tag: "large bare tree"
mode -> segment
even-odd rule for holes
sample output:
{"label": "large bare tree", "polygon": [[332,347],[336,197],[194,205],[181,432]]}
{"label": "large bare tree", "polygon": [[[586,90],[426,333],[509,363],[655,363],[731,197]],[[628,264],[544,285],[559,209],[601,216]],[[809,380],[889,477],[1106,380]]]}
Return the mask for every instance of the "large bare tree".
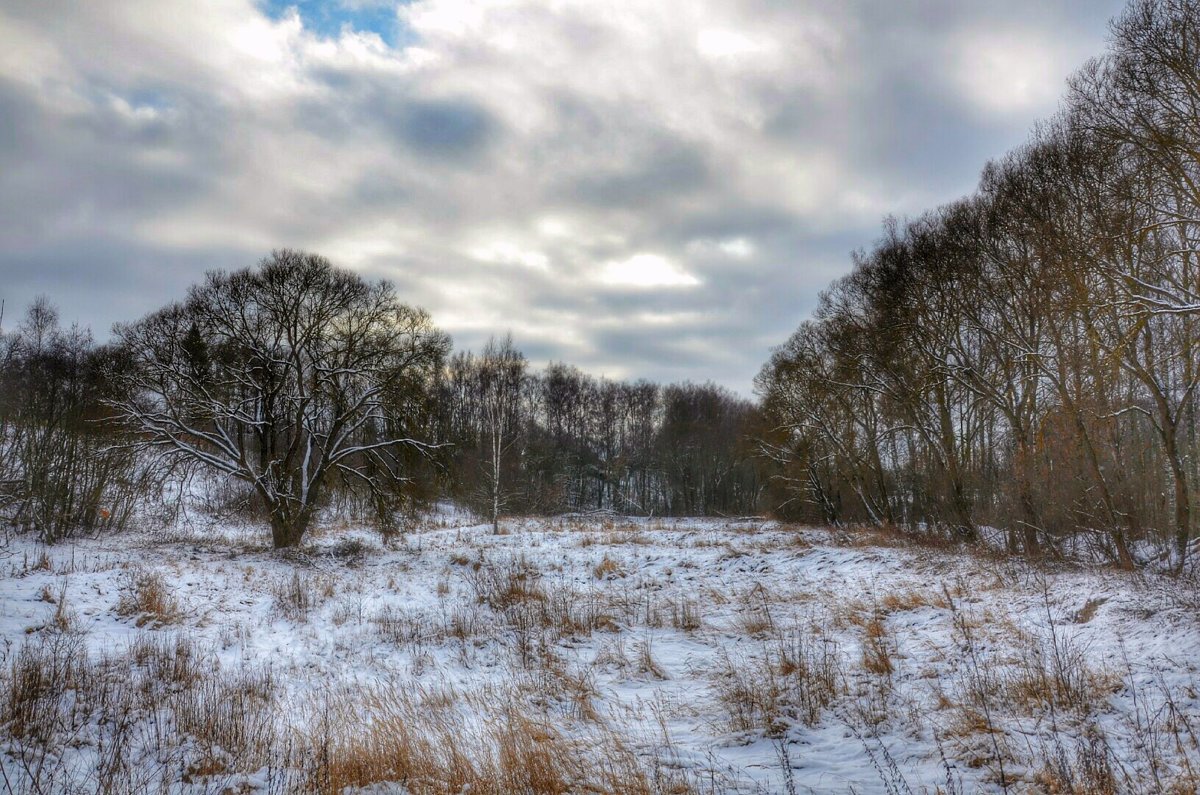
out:
{"label": "large bare tree", "polygon": [[234,272],[213,272],[180,303],[171,305],[133,324],[117,327],[117,337],[132,359],[132,398],[121,402],[118,410],[149,445],[249,484],[267,508],[275,548],[299,545],[335,472],[375,489],[390,488],[380,473],[395,473],[388,456],[402,446],[428,447],[428,440],[394,437],[387,413],[388,397],[399,384],[421,384],[438,372],[449,346],[448,338],[433,326],[427,312],[401,304],[389,282],[370,283],[315,254],[280,249],[256,266]]}

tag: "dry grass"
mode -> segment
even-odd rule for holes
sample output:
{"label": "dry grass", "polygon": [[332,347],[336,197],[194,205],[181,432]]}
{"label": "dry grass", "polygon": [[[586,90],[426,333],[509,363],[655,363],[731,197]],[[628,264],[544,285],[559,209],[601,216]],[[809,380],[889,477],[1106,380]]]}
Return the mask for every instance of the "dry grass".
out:
{"label": "dry grass", "polygon": [[1086,624],[1094,618],[1100,608],[1109,600],[1105,597],[1095,597],[1088,600],[1080,610],[1074,614],[1072,618],[1073,622],[1079,624]]}
{"label": "dry grass", "polygon": [[1117,750],[1095,716],[1089,716],[1073,735],[1045,738],[1025,762],[1034,772],[1033,779],[1040,792],[1068,795],[1113,795],[1163,793],[1170,795],[1192,795],[1200,790],[1200,772],[1195,761],[1200,748],[1196,733],[1195,716],[1180,710],[1173,694],[1159,681],[1148,686],[1133,686],[1138,701],[1154,707],[1139,714],[1127,728],[1134,732],[1135,742],[1133,748],[1122,753]]}
{"label": "dry grass", "polygon": [[[945,735],[954,741],[957,754],[973,767],[986,767],[997,784],[1012,785],[1015,769],[1035,769],[1041,791],[1056,793],[1165,792],[1161,781],[1147,789],[1115,778],[1117,767],[1109,764],[1116,759],[1094,719],[1123,679],[1093,664],[1086,648],[1051,620],[1039,630],[1026,630],[1007,624],[1001,633],[1008,654],[982,654],[979,637],[989,622],[970,618],[954,607],[956,641],[964,655],[957,669],[958,685],[954,695],[946,698],[952,718]],[[1003,728],[1028,716],[1050,728],[1053,741],[1029,754],[1013,743],[1012,734]],[[1047,619],[1051,617],[1048,592],[1044,595]],[[1146,727],[1136,726],[1133,733],[1145,738]],[[1157,747],[1159,743],[1139,741],[1135,746]],[[1059,733],[1073,727],[1065,740]],[[1132,678],[1125,686],[1136,688]],[[1072,747],[1071,735],[1079,739]]]}
{"label": "dry grass", "polygon": [[959,551],[984,557],[995,557],[997,553],[982,544],[974,544],[966,543],[963,538],[950,529],[936,529],[920,530],[892,524],[856,527],[841,533],[838,538],[840,542],[850,546],[863,547],[869,546],[891,548],[919,547],[939,551]]}
{"label": "dry grass", "polygon": [[[46,621],[8,655],[0,675],[0,743],[18,776],[12,792],[245,792],[267,772],[266,793],[335,793],[354,786],[419,793],[648,793],[738,790],[696,783],[728,763],[720,750],[707,762],[674,751],[669,732],[682,724],[735,732],[748,744],[771,738],[783,758],[809,726],[854,734],[895,792],[907,791],[885,753],[911,738],[918,754],[929,753],[930,738],[970,783],[1023,793],[1197,792],[1196,693],[1174,679],[1149,693],[1145,669],[1121,677],[1096,664],[1097,651],[1074,639],[1092,635],[1111,618],[1096,599],[1056,603],[1054,614],[1074,623],[1029,629],[1029,611],[1005,610],[1005,598],[1028,604],[1032,578],[966,556],[953,567],[935,568],[945,554],[917,551],[912,569],[854,588],[840,572],[788,579],[794,538],[702,532],[678,535],[674,550],[600,549],[570,557],[515,536],[490,549],[464,535],[453,548],[414,545],[385,569],[371,565],[355,575],[330,575],[330,560],[281,570],[273,563],[231,564],[232,588],[267,593],[277,614],[315,626],[281,632],[304,642],[332,623],[336,650],[371,648],[365,679],[376,684],[362,693],[337,690],[307,713],[282,686],[302,656],[283,655],[277,666],[226,667],[181,633],[143,632],[125,653],[85,655],[66,592],[35,579],[25,591]],[[178,615],[163,577],[134,569],[121,593],[122,612],[148,628],[171,623],[154,617]],[[239,644],[267,654],[254,638],[254,621],[241,612],[210,634],[233,660]],[[639,544],[647,525],[611,526],[559,542]],[[387,683],[387,669],[433,680],[485,683],[471,693]],[[835,550],[860,565],[878,557],[886,574],[898,569],[883,551]],[[415,584],[440,597],[405,606],[399,599]],[[790,792],[790,779],[770,770],[762,791]],[[625,682],[638,690],[637,705],[611,697]],[[921,577],[944,575],[951,585],[923,588]],[[1126,726],[1123,712],[1134,693],[1137,713]],[[301,693],[321,673],[300,671]],[[72,771],[58,761],[70,757],[90,761]],[[1121,680],[1126,690],[1112,705],[1108,699]],[[695,765],[682,774],[670,764]],[[261,617],[260,602],[245,612]]]}
{"label": "dry grass", "polygon": [[704,622],[701,609],[701,603],[699,599],[681,594],[679,596],[668,601],[668,608],[670,616],[670,623],[673,628],[687,632],[694,632],[702,628]]}
{"label": "dry grass", "polygon": [[773,629],[773,623],[769,615],[756,607],[740,615],[736,626],[741,634],[751,637],[756,637],[764,635]]}
{"label": "dry grass", "polygon": [[883,616],[875,615],[865,623],[863,632],[862,647],[862,664],[865,670],[877,676],[891,677],[895,671],[893,659],[897,653],[895,639],[890,635]]}
{"label": "dry grass", "polygon": [[33,573],[42,572],[48,572],[52,570],[52,563],[48,551],[44,549],[35,557],[31,561],[26,552],[23,558],[22,564],[18,572],[18,576],[25,576]]}
{"label": "dry grass", "polygon": [[152,570],[137,570],[128,576],[116,608],[117,615],[135,618],[135,626],[142,627],[159,628],[179,621],[182,615],[180,607],[161,574]]}
{"label": "dry grass", "polygon": [[206,781],[218,790],[238,791],[249,772],[269,770],[278,782],[285,778],[279,768],[292,763],[281,725],[273,678],[263,669],[227,672],[186,637],[140,636],[125,652],[90,656],[79,633],[52,633],[31,640],[18,649],[2,683],[4,696],[0,709],[0,736],[6,749],[7,792],[77,792],[148,793],[162,791],[164,784]]}
{"label": "dry grass", "polygon": [[328,578],[323,581],[298,569],[293,571],[290,577],[286,576],[274,582],[271,587],[271,591],[277,611],[285,618],[292,621],[301,622],[307,621],[310,612],[318,608],[335,593],[334,581]]}
{"label": "dry grass", "polygon": [[1016,660],[1001,680],[1003,696],[1009,703],[1023,708],[1031,714],[1043,710],[1067,711],[1082,715],[1091,713],[1108,698],[1119,681],[1118,677],[1091,664],[1086,648],[1052,626],[1041,633],[1024,632],[1016,638]]}
{"label": "dry grass", "polygon": [[652,639],[648,636],[634,643],[637,662],[637,672],[654,680],[665,680],[670,678],[667,672],[654,657],[652,649]]}
{"label": "dry grass", "polygon": [[762,732],[769,737],[780,737],[794,722],[812,726],[819,724],[825,709],[846,691],[844,665],[836,644],[830,638],[800,630],[775,635],[763,644],[761,655],[735,658],[722,650],[711,680],[715,696],[724,709],[731,729],[736,732]]}
{"label": "dry grass", "polygon": [[193,641],[183,634],[174,635],[142,634],[135,639],[129,649],[128,657],[131,664],[145,671],[147,682],[157,682],[171,686],[188,687],[213,671],[211,660],[206,660]]}
{"label": "dry grass", "polygon": [[927,607],[931,607],[939,609],[947,609],[949,605],[944,595],[934,589],[912,590],[886,593],[879,601],[879,608],[886,613],[895,613],[915,610]]}
{"label": "dry grass", "polygon": [[622,546],[626,545],[647,546],[654,544],[654,539],[635,526],[630,526],[625,528],[613,529],[598,533],[593,532],[585,534],[579,541],[580,546],[586,548],[596,545],[609,546]]}
{"label": "dry grass", "polygon": [[60,588],[57,597],[54,602],[55,610],[52,616],[49,628],[60,633],[70,632],[75,628],[76,620],[74,613],[69,608],[67,596],[67,586],[65,581]]}
{"label": "dry grass", "polygon": [[550,640],[573,636],[585,636],[597,631],[617,631],[619,627],[612,603],[591,591],[581,591],[561,583],[547,583],[541,572],[523,556],[501,562],[487,562],[478,567],[465,570],[466,577],[477,602],[490,608],[501,616],[504,623],[516,632],[519,645],[529,643],[531,633],[547,633]]}
{"label": "dry grass", "polygon": [[5,682],[2,723],[6,734],[16,740],[29,740],[38,745],[48,746],[63,724],[59,714],[59,704],[65,693],[87,682],[89,672],[85,663],[82,640],[77,634],[55,633],[41,638],[35,643],[24,643],[14,656]]}
{"label": "dry grass", "polygon": [[[91,658],[78,633],[46,633],[18,648],[0,688],[0,739],[11,754],[5,769],[12,792],[101,791],[147,795],[188,785],[207,791],[246,792],[253,778],[268,793],[341,793],[348,788],[395,783],[414,795],[529,793],[533,795],[577,793],[688,794],[699,790],[689,776],[642,757],[618,732],[605,727],[594,707],[595,689],[587,674],[573,674],[550,652],[526,683],[465,695],[443,690],[382,686],[365,691],[340,691],[303,716],[285,713],[276,680],[268,667],[225,670],[184,635],[142,634],[125,653]],[[563,706],[584,723],[565,733],[556,710]],[[68,765],[61,750],[77,749]],[[528,699],[546,702],[539,710]],[[642,656],[651,660],[648,644]]]}
{"label": "dry grass", "polygon": [[432,629],[421,616],[386,604],[370,620],[380,638],[386,642],[399,646],[418,647],[431,638]]}
{"label": "dry grass", "polygon": [[760,636],[775,630],[775,624],[772,614],[773,595],[759,583],[741,596],[742,605],[738,617],[737,626],[741,633],[753,637]]}
{"label": "dry grass", "polygon": [[593,577],[598,580],[612,579],[625,576],[625,572],[618,562],[606,555],[593,569]]}
{"label": "dry grass", "polygon": [[503,611],[521,603],[546,601],[547,597],[541,586],[541,572],[523,556],[501,564],[487,563],[475,568],[468,570],[468,578],[478,602],[499,611]]}
{"label": "dry grass", "polygon": [[587,737],[566,736],[551,721],[519,706],[519,695],[511,692],[484,693],[468,697],[442,690],[384,687],[361,694],[343,694],[330,699],[320,708],[304,738],[307,753],[314,761],[306,782],[308,791],[332,794],[389,782],[400,783],[411,795],[510,795],[564,795],[568,793],[627,793],[631,795],[686,794],[698,791],[683,775],[664,776],[664,771],[647,770],[636,753],[614,733],[597,728]]}
{"label": "dry grass", "polygon": [[218,773],[256,770],[288,757],[279,753],[283,737],[278,713],[276,680],[270,670],[265,668],[247,668],[218,675],[201,676],[172,699],[171,707],[178,731],[192,740],[194,758],[189,761],[184,781],[191,777],[210,777]]}
{"label": "dry grass", "polygon": [[1034,782],[1040,791],[1053,795],[1119,795],[1130,790],[1125,786],[1119,773],[1120,763],[1114,758],[1105,735],[1095,723],[1088,723],[1083,733],[1069,749],[1060,742],[1056,743],[1034,775]]}
{"label": "dry grass", "polygon": [[602,594],[596,597],[603,600],[613,614],[619,615],[627,624],[641,624],[648,628],[661,628],[668,627],[687,632],[697,631],[704,625],[703,602],[699,595],[690,595],[683,592],[659,591],[649,588],[638,588],[635,592],[636,598],[629,598],[627,594]]}

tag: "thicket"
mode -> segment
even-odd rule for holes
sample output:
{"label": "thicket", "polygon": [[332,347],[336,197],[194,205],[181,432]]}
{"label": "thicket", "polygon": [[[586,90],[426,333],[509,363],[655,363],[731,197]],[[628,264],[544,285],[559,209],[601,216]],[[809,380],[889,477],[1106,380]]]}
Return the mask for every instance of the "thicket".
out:
{"label": "thicket", "polygon": [[121,367],[119,351],[96,344],[88,331],[77,327],[63,328],[53,307],[43,299],[31,305],[25,319],[13,332],[0,335],[0,521],[14,529],[35,533],[50,543],[83,532],[93,532],[122,527],[128,520],[146,480],[146,469],[115,429],[107,402],[118,397],[119,389],[110,375]]}

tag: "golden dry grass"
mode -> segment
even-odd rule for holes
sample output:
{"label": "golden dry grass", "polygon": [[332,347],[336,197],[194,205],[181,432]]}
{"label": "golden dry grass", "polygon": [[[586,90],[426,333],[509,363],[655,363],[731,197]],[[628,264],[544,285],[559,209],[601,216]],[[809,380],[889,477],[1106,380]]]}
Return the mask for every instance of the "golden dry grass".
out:
{"label": "golden dry grass", "polygon": [[615,560],[606,554],[601,561],[593,568],[593,577],[598,580],[616,578],[624,576],[624,571],[620,564]]}
{"label": "golden dry grass", "polygon": [[571,793],[687,794],[696,791],[682,778],[664,782],[646,772],[636,755],[616,734],[599,729],[587,737],[571,737],[559,731],[550,721],[520,707],[518,694],[507,692],[461,696],[453,691],[383,686],[361,694],[341,694],[322,704],[304,736],[305,747],[315,761],[306,782],[308,790],[328,795],[387,782],[399,783],[414,795],[508,795],[513,792],[534,795],[564,795]]}
{"label": "golden dry grass", "polygon": [[129,575],[117,604],[116,611],[119,616],[134,618],[136,626],[156,628],[171,624],[180,620],[182,613],[180,606],[162,575],[152,570],[136,570]]}

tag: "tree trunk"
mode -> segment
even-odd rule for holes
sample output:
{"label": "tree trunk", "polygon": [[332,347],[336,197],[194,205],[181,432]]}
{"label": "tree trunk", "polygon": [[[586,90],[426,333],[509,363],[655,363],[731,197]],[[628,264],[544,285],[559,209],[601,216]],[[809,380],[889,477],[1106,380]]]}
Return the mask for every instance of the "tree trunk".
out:
{"label": "tree trunk", "polygon": [[292,516],[286,509],[280,508],[271,511],[271,525],[273,545],[275,549],[285,549],[299,546],[307,529],[309,519],[307,511],[301,511],[298,515]]}
{"label": "tree trunk", "polygon": [[497,467],[493,476],[492,501],[492,518],[493,534],[499,535],[499,523],[498,523],[500,503],[499,480],[499,468]]}
{"label": "tree trunk", "polygon": [[1022,538],[1025,554],[1030,557],[1038,557],[1041,553],[1038,536],[1040,522],[1033,493],[1030,471],[1032,451],[1027,439],[1022,435],[1017,455],[1019,500],[1021,505],[1023,517],[1022,526]]}
{"label": "tree trunk", "polygon": [[499,535],[499,525],[498,521],[501,497],[501,480],[503,444],[501,440],[498,411],[493,412],[491,447],[491,476],[492,516],[493,534]]}
{"label": "tree trunk", "polygon": [[973,519],[957,449],[957,437],[953,427],[948,398],[944,384],[939,383],[936,388],[940,431],[946,471],[949,482],[951,508],[964,539],[972,543],[978,542],[978,530]]}
{"label": "tree trunk", "polygon": [[1174,483],[1174,502],[1176,549],[1178,556],[1175,570],[1177,574],[1183,574],[1190,537],[1190,500],[1186,472],[1180,457],[1175,437],[1175,428],[1169,427],[1164,433],[1165,451],[1169,461]]}
{"label": "tree trunk", "polygon": [[1132,556],[1129,550],[1123,527],[1124,523],[1118,510],[1094,444],[1081,411],[1065,388],[1060,380],[1058,384],[1059,395],[1070,415],[1083,447],[1083,459],[1099,490],[1100,498],[1110,521],[1109,532],[1117,552],[1120,566],[1128,571],[1135,568]]}
{"label": "tree trunk", "polygon": [[1112,531],[1112,538],[1118,557],[1118,563],[1121,569],[1128,571],[1133,571],[1136,567],[1132,554],[1130,551],[1123,531],[1118,528]]}

